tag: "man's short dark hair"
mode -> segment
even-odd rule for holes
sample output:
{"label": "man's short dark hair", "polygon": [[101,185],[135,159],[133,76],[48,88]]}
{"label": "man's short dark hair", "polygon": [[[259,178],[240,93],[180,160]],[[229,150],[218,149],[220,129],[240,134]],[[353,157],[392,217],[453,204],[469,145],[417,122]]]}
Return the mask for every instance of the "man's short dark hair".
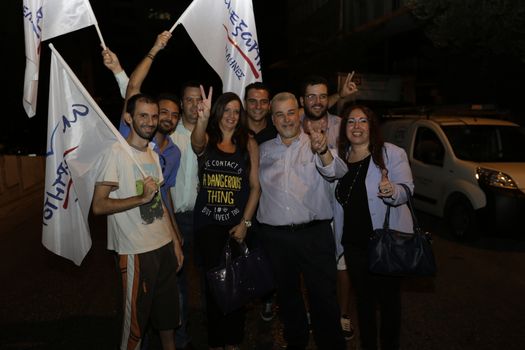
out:
{"label": "man's short dark hair", "polygon": [[302,83],[300,88],[300,92],[301,96],[305,96],[307,86],[314,85],[322,84],[326,86],[328,89],[328,83],[327,79],[321,76],[315,75],[310,75],[305,78]]}
{"label": "man's short dark hair", "polygon": [[255,82],[250,84],[245,87],[245,92],[244,97],[246,100],[248,93],[248,91],[252,89],[259,90],[265,90],[268,94],[269,98],[271,96],[269,88],[263,83],[261,82]]}
{"label": "man's short dark hair", "polygon": [[199,81],[195,80],[191,80],[184,82],[181,87],[180,94],[182,98],[184,98],[184,94],[186,89],[189,88],[197,88],[199,89],[202,84]]}
{"label": "man's short dark hair", "polygon": [[142,102],[150,104],[158,104],[158,100],[151,96],[146,94],[140,93],[139,93],[130,97],[127,101],[126,108],[126,112],[133,116],[135,111],[137,102]]}
{"label": "man's short dark hair", "polygon": [[165,93],[160,93],[157,97],[157,99],[159,102],[163,100],[167,100],[172,102],[176,104],[180,111],[182,111],[181,105],[181,101],[179,97],[176,94],[168,92],[163,92]]}

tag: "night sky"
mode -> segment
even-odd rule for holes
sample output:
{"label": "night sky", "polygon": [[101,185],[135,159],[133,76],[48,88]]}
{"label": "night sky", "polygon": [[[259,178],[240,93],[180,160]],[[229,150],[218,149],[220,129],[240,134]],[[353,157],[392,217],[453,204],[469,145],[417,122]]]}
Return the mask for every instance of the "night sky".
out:
{"label": "night sky", "polygon": [[[525,79],[525,62],[514,59],[507,59],[505,54],[493,59],[489,65],[477,64],[477,58],[467,54],[455,55],[433,48],[431,43],[422,32],[407,38],[400,36],[389,45],[390,55],[413,55],[432,68],[428,76],[419,76],[420,81],[432,80],[442,87],[442,92],[449,95],[451,102],[497,103],[522,113],[521,103],[523,92],[522,83]],[[26,116],[22,104],[23,82],[25,63],[22,8],[22,0],[0,1],[1,12],[4,16],[1,26],[4,68],[3,79],[7,95],[3,102],[7,104],[4,114],[5,121],[0,129],[0,142],[5,153],[43,153],[46,141],[50,50],[44,41],[42,48],[37,115],[31,119]],[[133,0],[137,7],[133,9],[118,8],[107,5],[114,3],[110,0],[90,0],[106,44],[117,54],[128,75],[153,44],[157,34],[164,30],[169,29],[191,1],[187,0]],[[111,73],[103,66],[100,54],[101,50],[95,28],[91,26],[50,40],[73,70],[110,119],[116,123],[120,116],[121,101],[116,83]],[[168,46],[157,58],[143,87],[143,91],[153,94],[163,91],[179,92],[179,85],[186,80],[195,79],[219,89],[221,85],[220,79],[207,64],[183,28],[179,26],[175,30]],[[262,60],[263,78],[274,92],[285,90],[295,92],[299,82],[286,78],[291,74],[269,69],[277,62],[287,62],[289,68],[296,66],[297,56],[290,56],[286,41],[286,1],[253,0],[255,17]],[[380,73],[383,65],[381,61],[382,47],[364,50],[359,54],[355,43],[334,51],[330,61],[321,61],[318,66],[331,73],[352,69]],[[162,21],[147,19],[152,10],[163,9],[171,15],[171,19]],[[361,40],[368,41],[365,34]]]}
{"label": "night sky", "polygon": [[[27,118],[22,103],[25,56],[22,8],[22,0],[0,1],[0,9],[4,16],[1,26],[1,34],[5,65],[4,78],[4,89],[7,89],[7,113],[4,117],[6,121],[0,131],[0,141],[6,153],[33,153],[42,154],[46,141],[50,51],[47,41],[42,43],[37,113],[33,118]],[[167,1],[160,0],[134,1],[138,6],[134,9],[122,9],[108,6],[112,0],[90,0],[93,9],[106,45],[117,54],[128,75],[153,44],[157,35],[164,30],[168,30],[191,1],[187,0]],[[111,73],[103,66],[100,53],[101,49],[95,28],[91,26],[50,40],[110,119],[115,123],[120,117],[121,102],[117,85]],[[153,95],[162,91],[172,91],[178,94],[180,83],[192,79],[200,80],[207,85],[212,85],[219,91],[221,84],[220,79],[204,60],[182,26],[178,26],[174,31],[168,47],[157,57],[142,90]],[[274,61],[285,58],[280,51],[284,45],[283,39],[275,35],[282,24],[281,15],[273,12],[272,5],[284,3],[280,1],[255,0],[254,4],[259,43],[262,52],[263,78],[266,67]],[[152,10],[164,10],[172,16],[170,20],[147,20]],[[265,24],[265,19],[272,19],[272,25]]]}

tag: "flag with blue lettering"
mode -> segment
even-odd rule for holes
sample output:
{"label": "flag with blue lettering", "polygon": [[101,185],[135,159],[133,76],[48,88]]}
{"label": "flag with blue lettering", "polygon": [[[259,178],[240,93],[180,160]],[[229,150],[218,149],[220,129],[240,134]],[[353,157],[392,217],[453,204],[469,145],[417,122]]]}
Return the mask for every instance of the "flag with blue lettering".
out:
{"label": "flag with blue lettering", "polygon": [[261,60],[253,11],[252,0],[194,0],[178,20],[174,27],[179,23],[183,25],[202,55],[221,78],[223,85],[223,92],[235,92],[243,99],[245,85],[262,80],[261,67]]}
{"label": "flag with blue lettering", "polygon": [[42,41],[90,26],[97,24],[97,22],[90,4],[88,0],[23,0],[23,7],[26,61],[23,97],[23,105],[28,117],[33,117],[36,112],[39,72],[40,50],[40,45]]}
{"label": "flag with blue lettering", "polygon": [[116,142],[128,145],[83,86],[67,64],[53,46],[49,45],[52,51],[50,75],[45,185],[43,216],[43,233],[42,242],[47,249],[80,265],[91,246],[88,219],[95,184],[104,151]]}
{"label": "flag with blue lettering", "polygon": [[36,112],[40,55],[40,46],[42,30],[42,26],[41,22],[43,17],[43,13],[42,6],[43,0],[23,0],[24,29],[26,64],[24,80],[23,101],[23,105],[28,117],[33,117]]}

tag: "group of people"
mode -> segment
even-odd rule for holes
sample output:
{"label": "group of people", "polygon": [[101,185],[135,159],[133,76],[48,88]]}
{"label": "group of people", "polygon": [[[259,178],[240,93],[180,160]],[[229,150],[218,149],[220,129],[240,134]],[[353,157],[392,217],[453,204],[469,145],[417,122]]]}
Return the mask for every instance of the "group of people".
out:
{"label": "group of people", "polygon": [[[366,106],[347,104],[339,117],[328,113],[328,107],[358,91],[350,75],[338,94],[328,95],[328,82],[322,77],[309,77],[304,82],[299,100],[290,92],[280,92],[271,98],[268,88],[260,82],[246,86],[244,101],[233,92],[224,92],[213,101],[212,87],[206,92],[202,85],[192,82],[182,85],[180,102],[174,94],[160,94],[156,99],[139,91],[156,57],[168,42],[172,34],[166,31],[157,36],[155,43],[128,79],[115,54],[108,49],[102,50],[103,62],[114,73],[125,101],[119,129],[132,150],[128,153],[120,143],[106,152],[95,188],[92,207],[94,214],[108,214],[108,249],[116,251],[122,278],[124,304],[121,349],[144,349],[148,346],[142,343],[147,325],[159,331],[163,349],[191,349],[188,327],[188,285],[184,260],[194,247],[199,268],[203,273],[219,265],[224,245],[228,240],[235,249],[235,241],[252,240],[263,247],[272,265],[276,283],[276,300],[288,349],[306,349],[311,328],[318,349],[345,349],[352,332],[349,305],[349,278],[355,290],[361,349],[378,349],[378,333],[382,350],[399,348],[400,320],[400,283],[399,278],[375,275],[368,272],[366,251],[368,236],[373,229],[382,227],[387,206],[391,207],[390,227],[401,229],[412,228],[402,183],[414,188],[406,154],[402,149],[382,140],[376,115]],[[239,349],[244,337],[245,309],[241,308],[224,315],[203,277],[209,349]],[[377,304],[381,312],[378,332],[376,317]]]}

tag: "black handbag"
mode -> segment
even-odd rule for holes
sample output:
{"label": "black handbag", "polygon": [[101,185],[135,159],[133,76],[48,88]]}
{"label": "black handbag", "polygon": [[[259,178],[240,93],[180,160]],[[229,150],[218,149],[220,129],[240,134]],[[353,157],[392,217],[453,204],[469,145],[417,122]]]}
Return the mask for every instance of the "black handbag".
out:
{"label": "black handbag", "polygon": [[261,248],[257,248],[249,250],[245,242],[238,243],[240,247],[241,254],[233,260],[230,244],[230,239],[228,239],[223,250],[223,262],[217,267],[212,269],[207,272],[207,279],[209,287],[218,305],[225,314],[229,313],[238,309],[253,299],[260,297],[268,293],[275,288],[273,275],[270,263],[264,252]]}
{"label": "black handbag", "polygon": [[411,194],[409,188],[405,184],[401,184],[407,193],[408,202],[407,203],[411,213],[413,222],[414,232],[403,232],[394,230],[389,228],[390,205],[387,205],[383,228],[374,230],[370,237],[368,248],[369,270],[373,273],[398,276],[433,276],[436,272],[436,266],[432,248],[432,240],[430,232],[423,232],[415,216]]}

